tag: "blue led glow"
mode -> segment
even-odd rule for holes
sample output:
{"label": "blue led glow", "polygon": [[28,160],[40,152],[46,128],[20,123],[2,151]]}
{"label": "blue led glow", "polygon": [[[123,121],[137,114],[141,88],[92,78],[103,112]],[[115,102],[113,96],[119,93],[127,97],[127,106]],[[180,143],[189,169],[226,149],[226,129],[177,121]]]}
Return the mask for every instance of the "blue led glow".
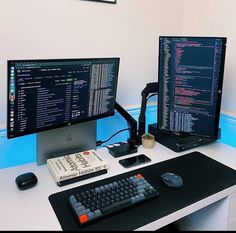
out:
{"label": "blue led glow", "polygon": [[236,147],[236,118],[235,118],[225,115],[222,114],[220,120],[220,127],[222,131],[221,136],[221,137],[220,141],[231,146]]}
{"label": "blue led glow", "polygon": [[[6,137],[5,131],[0,131],[0,169],[19,165],[34,162],[36,161],[36,136],[32,135],[21,137],[9,140]],[[105,140],[115,133],[120,130],[128,127],[126,122],[119,114],[115,114],[115,116],[107,118],[102,119],[97,121],[97,140]],[[236,118],[231,117],[222,114],[220,118],[221,137],[220,141],[231,146],[236,147]],[[157,107],[149,107],[147,110],[146,119],[147,125],[157,122]],[[110,140],[107,144],[110,144],[121,141],[125,141],[129,136],[128,131],[126,131],[119,134]],[[137,120],[139,115],[139,109],[133,109],[128,112]]]}

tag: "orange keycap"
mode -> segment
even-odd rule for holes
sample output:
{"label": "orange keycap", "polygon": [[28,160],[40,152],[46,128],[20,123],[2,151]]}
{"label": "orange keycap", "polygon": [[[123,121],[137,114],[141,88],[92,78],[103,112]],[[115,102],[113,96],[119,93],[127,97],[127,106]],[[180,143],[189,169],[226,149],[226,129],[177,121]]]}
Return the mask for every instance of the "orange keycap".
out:
{"label": "orange keycap", "polygon": [[83,214],[85,215],[81,215],[79,218],[80,222],[83,223],[87,222],[89,220],[87,214]]}
{"label": "orange keycap", "polygon": [[144,177],[140,174],[138,174],[135,176],[139,179],[142,179]]}

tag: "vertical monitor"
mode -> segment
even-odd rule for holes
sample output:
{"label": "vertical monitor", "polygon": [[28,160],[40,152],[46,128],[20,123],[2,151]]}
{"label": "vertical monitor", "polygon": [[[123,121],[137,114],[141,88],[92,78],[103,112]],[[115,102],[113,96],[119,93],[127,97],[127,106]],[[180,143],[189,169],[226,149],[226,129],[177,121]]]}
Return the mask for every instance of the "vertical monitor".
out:
{"label": "vertical monitor", "polygon": [[158,112],[158,127],[159,129],[180,134],[185,134],[201,136],[216,139],[218,138],[218,132],[223,81],[226,45],[226,38],[222,37],[215,38],[211,37],[187,37],[161,36],[159,39],[159,85]]}
{"label": "vertical monitor", "polygon": [[12,60],[8,61],[8,112],[7,120],[8,138],[12,138],[25,135],[44,131],[61,127],[114,115],[119,65],[119,58],[100,58],[96,59],[68,59],[64,60],[60,59],[54,60]]}

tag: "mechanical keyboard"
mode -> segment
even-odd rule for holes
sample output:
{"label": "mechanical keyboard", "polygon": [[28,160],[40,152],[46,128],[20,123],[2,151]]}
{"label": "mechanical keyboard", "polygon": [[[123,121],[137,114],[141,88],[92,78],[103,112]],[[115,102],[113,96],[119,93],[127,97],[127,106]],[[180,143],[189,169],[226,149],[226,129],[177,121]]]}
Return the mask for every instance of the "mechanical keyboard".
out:
{"label": "mechanical keyboard", "polygon": [[100,186],[91,188],[91,189],[79,193],[75,193],[69,197],[68,203],[78,223],[83,226],[107,215],[137,204],[145,201],[151,198],[159,196],[159,192],[140,174],[139,174],[123,179],[118,179],[117,181]]}

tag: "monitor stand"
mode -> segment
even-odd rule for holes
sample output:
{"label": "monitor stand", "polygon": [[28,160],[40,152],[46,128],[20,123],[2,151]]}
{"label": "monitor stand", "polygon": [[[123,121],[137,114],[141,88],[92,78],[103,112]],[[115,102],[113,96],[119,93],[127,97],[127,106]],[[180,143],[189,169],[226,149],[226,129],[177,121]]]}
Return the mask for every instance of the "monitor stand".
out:
{"label": "monitor stand", "polygon": [[36,158],[37,165],[42,165],[47,163],[47,159],[60,156],[71,153],[79,152],[85,150],[96,149],[96,129],[97,121],[91,121],[64,127],[43,132],[37,133],[36,138],[37,153]]}

